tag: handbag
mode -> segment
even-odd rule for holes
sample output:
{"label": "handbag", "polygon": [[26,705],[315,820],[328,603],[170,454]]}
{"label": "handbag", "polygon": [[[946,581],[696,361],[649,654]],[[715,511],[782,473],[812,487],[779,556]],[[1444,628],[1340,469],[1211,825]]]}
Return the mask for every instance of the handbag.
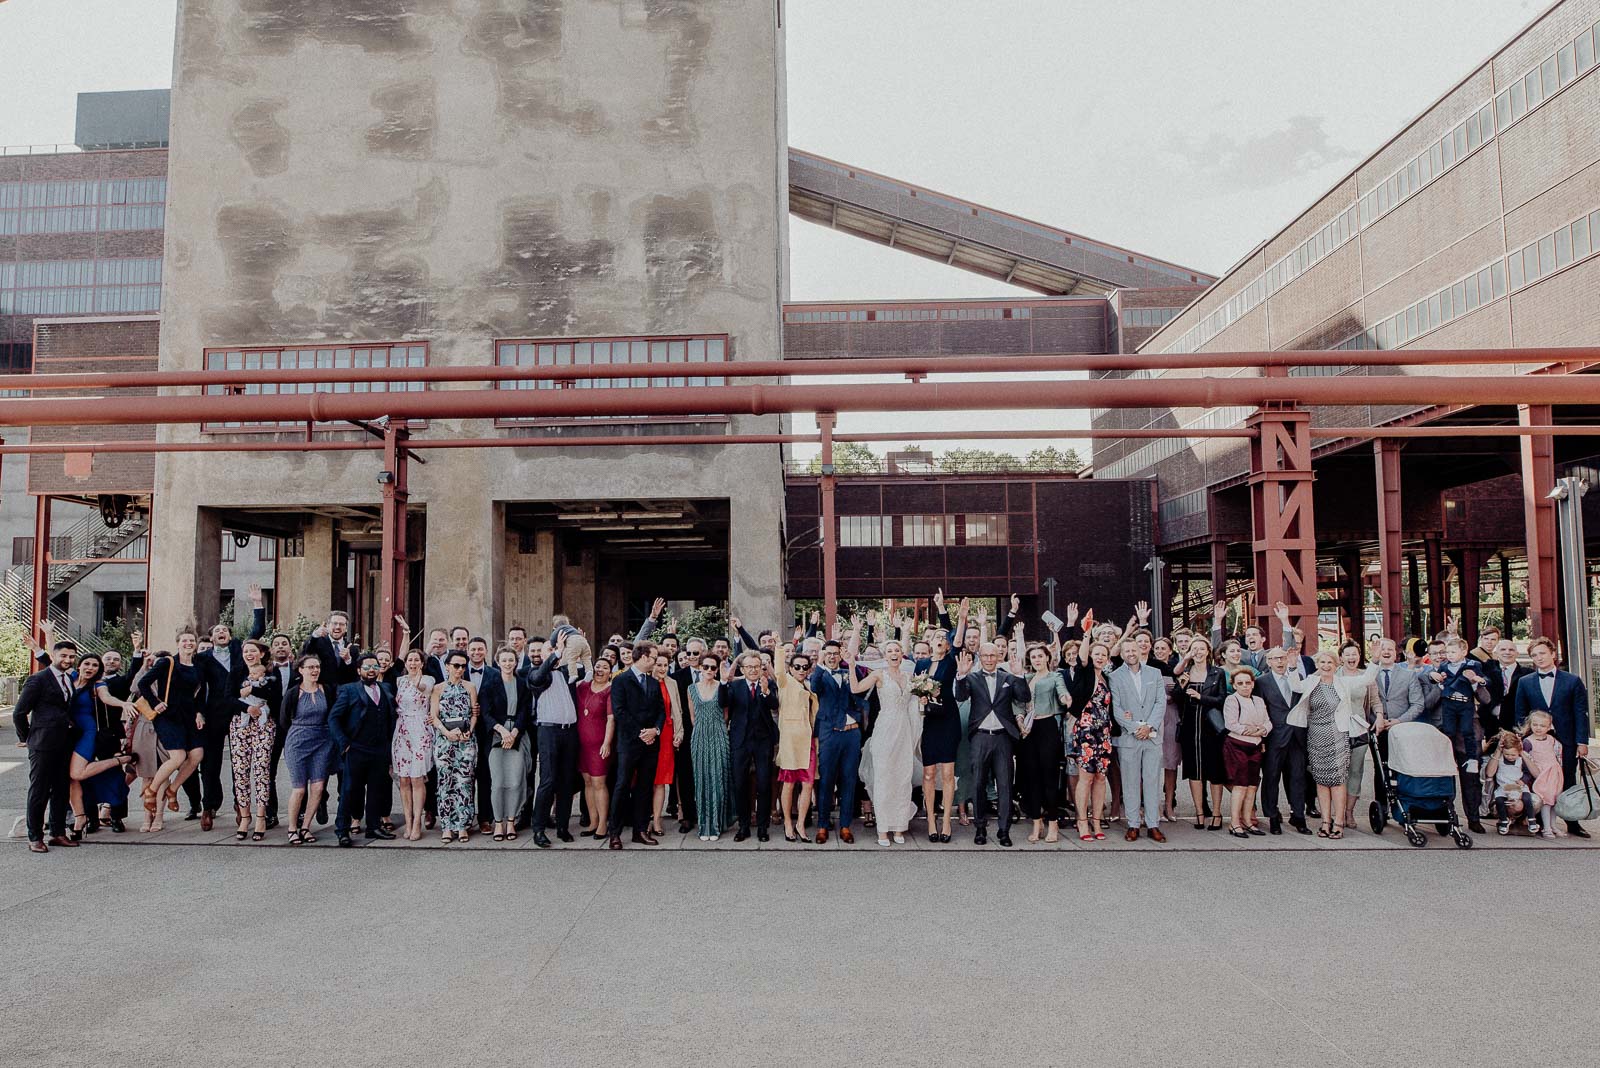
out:
{"label": "handbag", "polygon": [[1569,821],[1589,820],[1600,814],[1600,791],[1597,787],[1586,760],[1578,760],[1577,765],[1580,782],[1564,790],[1557,798],[1555,805],[1555,813],[1558,818]]}
{"label": "handbag", "polygon": [[1204,721],[1206,726],[1212,733],[1222,735],[1227,734],[1226,718],[1222,709],[1215,707],[1209,707],[1204,710]]}
{"label": "handbag", "polygon": [[[141,715],[148,721],[154,721],[158,715],[156,708],[141,694],[135,702],[135,706]],[[169,669],[165,685],[162,691],[163,696],[170,695],[171,685],[173,672],[175,668],[176,659],[174,657],[169,660]]]}

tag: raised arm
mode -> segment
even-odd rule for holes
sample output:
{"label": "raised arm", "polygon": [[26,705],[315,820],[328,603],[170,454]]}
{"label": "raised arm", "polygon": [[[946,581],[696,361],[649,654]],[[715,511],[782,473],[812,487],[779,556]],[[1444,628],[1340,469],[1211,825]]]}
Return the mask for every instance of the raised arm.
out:
{"label": "raised arm", "polygon": [[249,595],[252,605],[252,626],[249,636],[250,640],[258,639],[265,633],[266,621],[263,592],[260,584],[251,584],[249,588]]}

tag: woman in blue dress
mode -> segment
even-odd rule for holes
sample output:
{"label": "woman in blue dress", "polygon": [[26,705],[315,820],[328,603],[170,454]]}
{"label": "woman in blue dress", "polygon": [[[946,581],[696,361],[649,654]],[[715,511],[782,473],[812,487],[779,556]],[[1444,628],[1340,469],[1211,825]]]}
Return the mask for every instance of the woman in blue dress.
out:
{"label": "woman in blue dress", "polygon": [[[98,809],[100,805],[113,806],[110,827],[119,833],[123,828],[115,806],[126,806],[127,784],[123,768],[137,760],[133,755],[121,752],[121,711],[128,706],[110,694],[101,681],[104,673],[103,662],[97,654],[90,653],[79,659],[77,670],[72,673],[74,684],[71,712],[77,734],[70,769],[70,800],[75,822],[69,834],[73,841],[81,841],[84,833],[98,828]],[[113,755],[97,760],[97,750],[104,752],[109,748]]]}

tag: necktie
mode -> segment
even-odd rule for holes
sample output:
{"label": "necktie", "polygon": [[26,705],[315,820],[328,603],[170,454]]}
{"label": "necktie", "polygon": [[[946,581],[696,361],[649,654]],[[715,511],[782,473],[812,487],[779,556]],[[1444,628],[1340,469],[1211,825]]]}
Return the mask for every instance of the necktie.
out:
{"label": "necktie", "polygon": [[750,681],[749,685],[750,695],[752,700],[756,699],[757,695],[757,688],[756,683]]}
{"label": "necktie", "polygon": [[1277,675],[1276,678],[1283,697],[1286,704],[1292,704],[1291,695],[1291,688],[1287,675]]}
{"label": "necktie", "polygon": [[1383,698],[1387,699],[1390,681],[1390,669],[1386,668],[1381,671],[1381,693]]}
{"label": "necktie", "polygon": [[67,676],[58,674],[58,680],[61,686],[64,698],[70,703],[72,698],[71,686]]}
{"label": "necktie", "polygon": [[371,700],[375,705],[380,703],[380,693],[379,688],[375,685],[369,685],[365,688]]}

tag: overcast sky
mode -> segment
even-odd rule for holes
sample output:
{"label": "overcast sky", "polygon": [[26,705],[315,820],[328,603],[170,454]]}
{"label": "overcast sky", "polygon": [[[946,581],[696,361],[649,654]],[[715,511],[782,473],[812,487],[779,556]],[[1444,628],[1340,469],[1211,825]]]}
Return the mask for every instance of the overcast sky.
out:
{"label": "overcast sky", "polygon": [[[1066,0],[787,0],[789,135],[794,146],[1218,275],[1300,212],[1545,8],[1532,0],[1327,0],[1320,4],[1257,0],[1154,0],[1112,5]],[[168,86],[175,0],[0,0],[0,69],[8,73],[0,108],[0,144],[71,142],[76,92]],[[795,220],[791,223],[793,300],[1014,296],[1010,287]],[[839,429],[925,429],[926,419],[846,414]],[[1005,419],[1010,426],[1086,426],[1084,413],[1024,412]],[[998,423],[992,414],[942,417],[952,429]]]}

